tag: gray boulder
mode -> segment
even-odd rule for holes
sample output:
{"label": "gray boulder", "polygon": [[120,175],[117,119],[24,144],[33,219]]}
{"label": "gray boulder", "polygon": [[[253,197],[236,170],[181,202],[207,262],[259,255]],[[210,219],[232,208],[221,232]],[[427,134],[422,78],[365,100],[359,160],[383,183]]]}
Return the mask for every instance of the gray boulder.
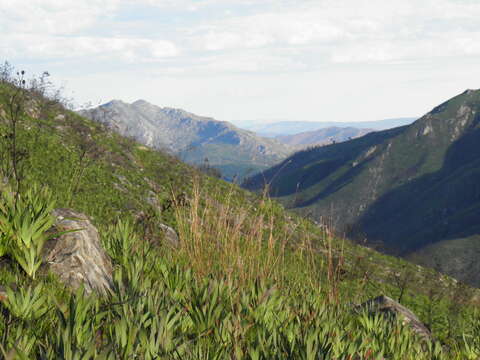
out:
{"label": "gray boulder", "polygon": [[360,305],[356,306],[356,310],[366,310],[372,313],[381,313],[394,318],[398,318],[404,325],[408,325],[416,334],[425,339],[432,340],[432,335],[430,331],[418,318],[413,312],[394,300],[384,295],[370,300]]}
{"label": "gray boulder", "polygon": [[160,224],[160,227],[163,231],[164,240],[169,244],[175,248],[178,248],[180,245],[180,240],[178,235],[176,231],[172,228],[164,224]]}
{"label": "gray boulder", "polygon": [[43,252],[43,259],[48,268],[59,277],[61,281],[74,290],[83,285],[86,292],[90,293],[94,291],[105,294],[108,293],[112,283],[112,267],[111,260],[105,252],[101,245],[97,229],[92,224],[86,215],[74,211],[69,209],[55,209],[52,214],[56,217],[56,222],[52,231],[64,234],[50,240],[45,245]]}

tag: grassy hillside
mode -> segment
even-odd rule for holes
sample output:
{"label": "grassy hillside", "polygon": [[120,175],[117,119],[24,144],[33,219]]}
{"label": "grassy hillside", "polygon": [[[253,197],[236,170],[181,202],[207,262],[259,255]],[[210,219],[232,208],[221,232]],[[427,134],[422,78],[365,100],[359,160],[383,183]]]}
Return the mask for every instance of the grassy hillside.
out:
{"label": "grassy hillside", "polygon": [[480,270],[480,265],[478,261],[480,254],[480,235],[474,235],[463,238],[450,240],[445,240],[425,247],[408,255],[406,259],[430,268],[434,268],[443,273],[447,273],[456,278],[463,279],[466,283],[478,284],[478,274]]}
{"label": "grassy hillside", "polygon": [[[0,301],[0,351],[5,358],[72,359],[159,359],[341,359],[364,358],[473,359],[480,354],[478,331],[479,318],[472,307],[475,291],[437,273],[331,236],[328,231],[285,211],[279,204],[265,197],[249,193],[232,184],[205,176],[167,155],[124,138],[30,91],[24,93],[5,83],[1,85],[1,136],[2,172],[5,176],[2,194],[18,187],[21,198],[35,183],[50,189],[56,207],[69,207],[86,213],[100,229],[103,243],[114,263],[113,291],[108,297],[70,293],[53,275],[40,270],[34,281],[10,255],[0,258],[0,283],[7,287],[8,298]],[[417,313],[441,342],[423,344],[406,327],[378,316],[354,313],[352,305],[382,293],[396,298]],[[159,221],[171,225],[179,232],[180,246],[176,249],[162,242]],[[11,99],[20,93],[22,101],[14,135],[11,126]],[[16,142],[16,171],[12,169],[13,160],[11,150],[14,138]],[[41,193],[37,201],[46,201]],[[2,233],[2,244],[8,234]],[[443,351],[440,344],[449,345]]]}
{"label": "grassy hillside", "polygon": [[[330,217],[337,228],[352,237],[365,238],[372,244],[381,244],[384,249],[405,255],[443,240],[465,239],[480,233],[478,218],[480,214],[480,151],[478,145],[480,141],[480,91],[468,91],[437,107],[412,125],[375,133],[344,143],[309,150],[296,154],[277,166],[250,180],[246,187],[253,189],[259,189],[265,182],[269,184],[272,195],[277,197],[285,204],[315,218]],[[460,271],[450,272],[449,261],[456,262],[456,258],[445,256],[442,260],[441,269],[459,277]],[[476,258],[471,257],[462,263],[465,271]],[[477,275],[467,277],[474,284],[479,284],[480,279]],[[463,252],[469,253],[468,245]],[[420,259],[420,251],[415,258]],[[466,276],[459,279],[467,280]],[[466,245],[466,240],[460,243]]]}

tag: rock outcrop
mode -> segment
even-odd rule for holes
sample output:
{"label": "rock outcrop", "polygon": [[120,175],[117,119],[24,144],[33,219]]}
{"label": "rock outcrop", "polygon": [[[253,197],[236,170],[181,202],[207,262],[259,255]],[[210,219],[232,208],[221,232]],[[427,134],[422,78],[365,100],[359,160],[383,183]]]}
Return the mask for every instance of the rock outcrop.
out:
{"label": "rock outcrop", "polygon": [[384,295],[370,300],[356,307],[357,311],[366,310],[371,313],[379,313],[384,314],[393,318],[397,318],[401,320],[403,324],[410,326],[413,331],[424,339],[432,339],[432,335],[430,331],[418,318],[413,312],[394,300]]}
{"label": "rock outcrop", "polygon": [[56,218],[56,222],[53,231],[61,235],[48,241],[45,245],[43,255],[45,264],[49,267],[49,269],[59,277],[61,281],[71,288],[76,289],[82,285],[87,293],[94,291],[106,294],[111,287],[112,279],[112,266],[111,261],[101,245],[97,229],[92,224],[86,215],[74,211],[69,209],[57,209],[52,213]]}
{"label": "rock outcrop", "polygon": [[179,247],[180,245],[180,240],[178,235],[176,231],[172,228],[164,224],[160,224],[160,228],[163,230],[164,240],[169,244],[175,248]]}

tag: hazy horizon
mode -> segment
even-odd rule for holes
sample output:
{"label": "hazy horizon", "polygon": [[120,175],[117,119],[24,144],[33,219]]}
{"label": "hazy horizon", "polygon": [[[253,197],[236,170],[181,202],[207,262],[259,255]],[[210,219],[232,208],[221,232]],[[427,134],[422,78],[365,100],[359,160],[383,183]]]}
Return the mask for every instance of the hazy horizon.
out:
{"label": "hazy horizon", "polygon": [[232,123],[237,124],[262,124],[266,125],[275,123],[290,122],[310,122],[317,123],[315,122],[322,123],[347,123],[356,122],[360,123],[367,122],[378,122],[387,120],[404,119],[417,119],[421,116],[402,116],[400,117],[393,117],[382,119],[374,119],[368,120],[370,119],[360,120],[361,119],[355,120],[341,120],[335,121],[308,119],[280,119],[282,118],[276,119],[265,119],[243,120],[231,120]]}

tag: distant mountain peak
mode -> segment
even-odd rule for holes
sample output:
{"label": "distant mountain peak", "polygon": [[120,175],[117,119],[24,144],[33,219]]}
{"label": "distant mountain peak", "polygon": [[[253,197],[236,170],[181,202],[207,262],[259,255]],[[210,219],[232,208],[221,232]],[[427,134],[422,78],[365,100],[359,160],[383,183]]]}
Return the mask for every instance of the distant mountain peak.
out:
{"label": "distant mountain peak", "polygon": [[124,100],[117,99],[113,99],[100,106],[108,106],[123,105],[127,105],[129,104],[123,101]]}
{"label": "distant mountain peak", "polygon": [[130,104],[136,106],[142,106],[149,105],[151,106],[152,104],[147,101],[143,99],[139,99]]}
{"label": "distant mountain peak", "polygon": [[276,136],[275,138],[283,143],[301,148],[314,145],[326,145],[345,141],[360,137],[374,131],[373,129],[368,129],[349,127],[341,127],[335,126],[331,127],[290,135]]}
{"label": "distant mountain peak", "polygon": [[199,116],[181,109],[169,107],[160,107],[141,99],[130,104],[113,99],[108,106],[110,111],[105,114],[98,108],[85,111],[80,114],[92,119],[96,119],[123,135],[131,137],[148,146],[166,150],[178,156],[184,161],[195,164],[202,164],[207,157],[211,166],[216,166],[230,179],[237,175],[240,179],[247,174],[252,174],[273,165],[292,153],[292,148],[273,139],[268,139],[257,136],[246,130],[242,130],[227,122],[219,121],[209,117]]}

